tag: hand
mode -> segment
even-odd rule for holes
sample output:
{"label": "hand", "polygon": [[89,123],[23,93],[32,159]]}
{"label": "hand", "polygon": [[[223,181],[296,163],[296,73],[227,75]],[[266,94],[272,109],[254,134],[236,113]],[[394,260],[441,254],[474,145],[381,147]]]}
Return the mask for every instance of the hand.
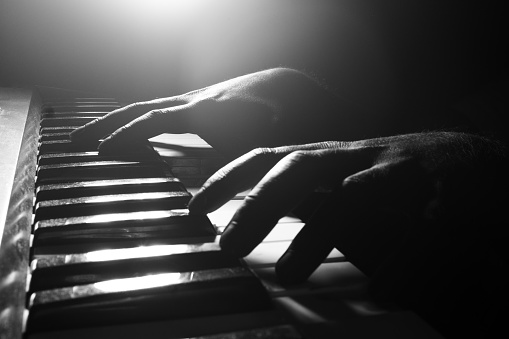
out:
{"label": "hand", "polygon": [[71,140],[78,142],[96,141],[109,135],[98,147],[101,152],[113,152],[135,142],[153,137],[163,133],[194,133],[199,135],[215,148],[226,156],[235,157],[257,147],[268,147],[287,144],[304,143],[322,140],[338,133],[345,139],[352,137],[354,126],[354,109],[338,99],[305,74],[295,70],[280,68],[258,72],[239,77],[208,87],[181,95],[132,104],[114,111],[82,127],[71,133]]}
{"label": "hand", "polygon": [[[279,261],[275,271],[282,282],[293,283],[305,280],[335,246],[354,264],[369,275],[377,274],[381,267],[389,266],[394,273],[394,263],[403,264],[412,251],[425,246],[430,239],[458,227],[456,220],[465,228],[462,222],[484,213],[483,208],[493,197],[486,194],[478,195],[482,190],[490,193],[489,177],[484,176],[499,156],[496,145],[480,137],[457,133],[433,133],[413,134],[351,142],[327,142],[295,146],[255,149],[227,165],[212,176],[189,203],[190,213],[208,213],[218,208],[238,192],[254,187],[230,221],[221,238],[221,248],[238,256],[245,256],[259,244],[279,220],[311,195],[317,192],[324,196],[302,230]],[[408,248],[407,239],[423,234],[407,252],[400,253],[402,248]],[[439,223],[440,220],[450,220],[450,224]],[[399,258],[394,258],[394,253],[398,253]]]}

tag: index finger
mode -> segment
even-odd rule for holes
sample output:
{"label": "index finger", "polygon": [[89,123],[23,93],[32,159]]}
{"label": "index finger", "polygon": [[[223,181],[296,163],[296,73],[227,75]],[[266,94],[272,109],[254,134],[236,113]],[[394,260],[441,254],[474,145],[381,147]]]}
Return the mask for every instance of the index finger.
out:
{"label": "index finger", "polygon": [[70,133],[71,140],[75,142],[86,142],[99,140],[107,136],[116,130],[148,112],[152,110],[181,104],[183,100],[176,97],[170,97],[172,98],[159,99],[143,102],[139,102],[131,104],[115,110],[77,129]]}
{"label": "index finger", "polygon": [[190,213],[200,214],[209,213],[215,210],[231,199],[238,193],[251,188],[257,184],[260,180],[285,154],[277,152],[276,149],[266,148],[259,148],[249,152],[229,163],[215,173],[206,181],[198,192],[193,197],[189,203],[189,209]]}
{"label": "index finger", "polygon": [[189,204],[189,209],[191,213],[201,214],[211,212],[215,210],[232,198],[238,193],[254,187],[272,167],[284,157],[289,154],[296,151],[313,150],[325,149],[333,146],[337,148],[344,144],[336,144],[324,142],[298,145],[283,146],[271,148],[258,148],[249,152],[229,163],[215,173],[207,180],[199,191],[194,195]]}

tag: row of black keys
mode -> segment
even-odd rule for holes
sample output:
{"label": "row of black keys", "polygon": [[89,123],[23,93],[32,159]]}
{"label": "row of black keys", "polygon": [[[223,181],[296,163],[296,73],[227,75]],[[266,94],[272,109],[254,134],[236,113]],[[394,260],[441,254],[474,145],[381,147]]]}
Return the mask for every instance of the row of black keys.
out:
{"label": "row of black keys", "polygon": [[[95,149],[96,145],[77,145],[70,142],[68,136],[72,130],[118,107],[116,103],[97,100],[86,100],[47,106],[43,109],[40,134],[30,274],[27,333],[113,324],[206,316],[222,314],[268,310],[272,308],[270,299],[258,279],[240,261],[221,252],[217,242],[217,231],[205,215],[189,215],[186,207],[191,195],[153,150],[146,145],[133,153],[113,157],[99,155]],[[271,337],[294,338],[299,337],[292,328],[284,326],[259,332]]]}

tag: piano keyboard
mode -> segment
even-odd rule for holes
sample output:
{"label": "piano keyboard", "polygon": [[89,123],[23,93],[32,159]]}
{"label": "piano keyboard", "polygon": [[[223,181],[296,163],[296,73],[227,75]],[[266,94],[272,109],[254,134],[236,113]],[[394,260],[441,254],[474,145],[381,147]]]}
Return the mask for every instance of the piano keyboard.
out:
{"label": "piano keyboard", "polygon": [[[423,338],[437,337],[435,333],[410,312],[389,312],[371,303],[364,292],[366,278],[335,249],[305,284],[289,287],[280,285],[275,277],[274,264],[303,225],[297,218],[285,217],[256,249],[243,260],[224,255],[218,245],[218,238],[245,194],[240,194],[220,209],[206,216],[188,215],[187,203],[204,179],[222,164],[222,160],[205,142],[195,135],[162,135],[126,154],[111,156],[99,155],[95,146],[71,144],[68,137],[70,131],[122,105],[112,99],[67,97],[63,98],[45,98],[40,105],[32,101],[26,129],[37,134],[36,155],[28,155],[35,163],[26,165],[33,178],[25,184],[24,201],[30,200],[29,249],[20,255],[19,263],[26,275],[19,278],[1,271],[0,294],[9,291],[10,279],[23,282],[22,301],[19,291],[5,301],[0,301],[1,338],[49,338],[114,337],[133,338],[147,335],[153,338],[317,338],[358,335],[369,328],[379,335],[382,321],[397,324],[400,337],[417,330]],[[22,241],[8,233],[10,223],[6,221],[1,251],[10,243]],[[21,312],[22,318],[13,320],[12,314]],[[4,266],[5,258],[0,257],[0,264]]]}

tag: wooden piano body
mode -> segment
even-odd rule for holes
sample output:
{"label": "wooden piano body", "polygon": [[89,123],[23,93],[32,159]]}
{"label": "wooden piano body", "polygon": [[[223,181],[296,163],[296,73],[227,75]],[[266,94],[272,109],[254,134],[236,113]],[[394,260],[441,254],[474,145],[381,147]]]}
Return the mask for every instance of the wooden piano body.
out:
{"label": "wooden piano body", "polygon": [[[73,94],[57,91],[39,94],[29,90],[2,88],[0,92],[0,145],[2,152],[0,166],[0,338],[140,338],[370,338],[434,338],[440,336],[411,312],[384,309],[370,302],[363,290],[367,279],[335,249],[307,283],[292,287],[280,286],[274,274],[274,264],[302,226],[301,221],[291,217],[284,217],[269,236],[248,256],[239,262],[239,270],[245,270],[261,283],[262,291],[256,286],[249,291],[252,281],[236,289],[236,279],[224,279],[205,292],[194,289],[163,290],[164,296],[153,295],[158,287],[143,286],[142,290],[152,291],[148,303],[144,299],[138,304],[132,294],[116,300],[117,304],[96,307],[77,311],[73,301],[85,299],[75,295],[61,310],[53,300],[60,297],[49,291],[63,287],[52,287],[52,278],[40,268],[59,256],[65,261],[79,260],[86,253],[98,250],[161,246],[166,247],[205,243],[217,247],[217,238],[242,199],[241,193],[221,209],[208,215],[216,233],[204,237],[199,235],[147,237],[142,241],[128,236],[126,241],[116,239],[111,241],[91,236],[89,240],[75,242],[65,231],[53,233],[42,230],[68,223],[83,211],[90,214],[88,207],[71,208],[72,199],[60,205],[66,198],[57,195],[66,189],[55,190],[57,196],[44,197],[40,185],[61,184],[69,181],[58,167],[63,163],[72,164],[65,170],[80,171],[80,166],[95,166],[88,160],[57,160],[49,165],[40,164],[43,154],[60,154],[68,130],[52,131],[48,141],[41,141],[44,126],[61,126],[57,112],[67,112],[82,123],[119,105],[114,100],[99,98],[78,98]],[[196,135],[178,135],[164,135],[151,140],[152,147],[159,153],[149,155],[149,162],[161,162],[170,181],[183,183],[182,195],[192,194],[206,178],[222,165],[223,159]],[[103,158],[99,161],[111,161],[109,172],[122,174],[122,168],[133,165]],[[93,194],[87,193],[87,199],[79,206],[91,203],[97,211],[94,217],[105,215]],[[80,278],[109,273],[96,273],[93,262],[91,270],[83,273],[72,271],[70,275]],[[123,264],[130,275],[141,275],[136,264]],[[162,208],[157,203],[151,207],[141,200],[144,212]],[[80,282],[69,283],[71,293],[81,291]],[[107,182],[104,178],[77,178],[99,184]],[[129,227],[129,221],[125,221],[127,234],[142,234]],[[202,305],[202,299],[213,300],[217,305]],[[167,193],[166,185],[150,192]],[[135,202],[128,205],[129,211],[141,208]],[[206,266],[189,273],[198,277]],[[225,269],[220,266],[211,268],[210,273]],[[70,198],[85,199],[78,192]],[[227,272],[238,273],[236,265]],[[102,190],[99,196],[113,196]],[[121,193],[127,201],[131,193]],[[267,304],[255,299],[263,299],[269,297]],[[81,225],[83,232],[89,232],[86,225]],[[164,254],[170,263],[176,260]],[[235,302],[229,299],[246,297]],[[176,306],[182,307],[182,317]],[[113,270],[120,266],[113,263]],[[88,286],[88,279],[81,286]],[[79,316],[76,321],[72,312]]]}

